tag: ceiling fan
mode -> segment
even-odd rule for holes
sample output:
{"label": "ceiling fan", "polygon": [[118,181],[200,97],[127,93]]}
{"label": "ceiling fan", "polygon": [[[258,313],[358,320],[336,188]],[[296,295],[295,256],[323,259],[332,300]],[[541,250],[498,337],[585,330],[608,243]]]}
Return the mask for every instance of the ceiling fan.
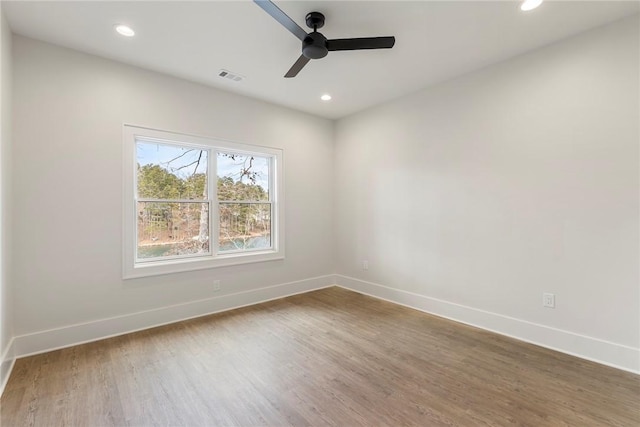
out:
{"label": "ceiling fan", "polygon": [[285,75],[284,78],[291,78],[296,76],[311,59],[319,59],[325,57],[329,51],[375,49],[393,48],[395,41],[395,37],[378,37],[335,39],[328,40],[325,36],[316,30],[324,26],[325,16],[319,12],[311,12],[307,14],[305,20],[308,27],[314,29],[309,34],[297,24],[270,0],[253,0],[255,3],[298,38],[302,41],[302,54]]}

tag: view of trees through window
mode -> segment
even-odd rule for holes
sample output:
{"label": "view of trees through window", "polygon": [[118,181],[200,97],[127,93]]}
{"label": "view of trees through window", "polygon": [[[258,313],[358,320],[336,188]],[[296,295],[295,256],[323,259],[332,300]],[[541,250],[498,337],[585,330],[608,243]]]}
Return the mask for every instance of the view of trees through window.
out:
{"label": "view of trees through window", "polygon": [[[218,247],[213,249],[219,253],[271,248],[271,201],[269,190],[270,159],[266,157],[159,143],[150,141],[137,141],[137,257],[141,260],[151,260],[165,257],[206,255],[211,253],[210,243],[210,206],[217,206],[217,212],[213,212],[214,226],[218,231]],[[216,204],[212,205],[209,196],[209,186],[212,182],[209,177],[210,152],[215,156],[216,184]]]}

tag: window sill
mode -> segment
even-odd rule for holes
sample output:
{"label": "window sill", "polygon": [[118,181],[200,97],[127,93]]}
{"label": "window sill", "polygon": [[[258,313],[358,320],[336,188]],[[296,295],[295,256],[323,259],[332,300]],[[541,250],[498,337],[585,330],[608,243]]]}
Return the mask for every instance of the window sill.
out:
{"label": "window sill", "polygon": [[140,263],[132,265],[125,265],[123,276],[124,280],[169,274],[193,271],[246,264],[279,260],[284,259],[284,253],[272,251],[265,252],[237,253],[226,255],[218,255],[214,258],[210,256],[206,257],[191,258],[167,261],[163,261]]}

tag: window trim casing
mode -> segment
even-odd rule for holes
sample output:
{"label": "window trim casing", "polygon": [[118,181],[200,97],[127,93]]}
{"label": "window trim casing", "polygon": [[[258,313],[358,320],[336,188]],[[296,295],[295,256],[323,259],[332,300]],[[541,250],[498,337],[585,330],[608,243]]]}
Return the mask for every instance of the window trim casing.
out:
{"label": "window trim casing", "polygon": [[[166,131],[124,123],[123,131],[123,279],[129,279],[215,268],[243,264],[280,260],[285,258],[284,237],[284,176],[283,172],[284,154],[282,149],[277,148],[245,144],[220,139]],[[208,174],[214,185],[209,185],[210,208],[209,225],[210,254],[166,260],[137,262],[136,179],[136,142],[137,138],[185,146],[192,146],[209,150]],[[243,154],[251,154],[269,157],[271,161],[271,169],[269,179],[270,188],[272,233],[271,238],[271,249],[242,252],[220,253],[217,248],[218,238],[217,204],[216,167],[216,150],[237,152]]]}

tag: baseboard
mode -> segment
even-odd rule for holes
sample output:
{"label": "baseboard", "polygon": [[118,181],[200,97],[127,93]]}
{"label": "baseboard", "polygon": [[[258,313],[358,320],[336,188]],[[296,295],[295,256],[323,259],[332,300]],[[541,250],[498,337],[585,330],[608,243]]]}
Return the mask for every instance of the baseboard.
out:
{"label": "baseboard", "polygon": [[0,397],[2,396],[12,370],[15,363],[16,358],[14,354],[14,337],[9,342],[6,349],[2,354],[0,360]]}
{"label": "baseboard", "polygon": [[335,275],[335,282],[338,286],[364,294],[476,327],[494,332],[537,345],[633,373],[640,374],[640,349],[611,342],[510,317],[397,289],[341,275]]}
{"label": "baseboard", "polygon": [[47,330],[37,332],[14,337],[13,354],[15,358],[19,358],[116,336],[229,310],[333,286],[335,275],[323,276],[210,298],[140,312]]}

